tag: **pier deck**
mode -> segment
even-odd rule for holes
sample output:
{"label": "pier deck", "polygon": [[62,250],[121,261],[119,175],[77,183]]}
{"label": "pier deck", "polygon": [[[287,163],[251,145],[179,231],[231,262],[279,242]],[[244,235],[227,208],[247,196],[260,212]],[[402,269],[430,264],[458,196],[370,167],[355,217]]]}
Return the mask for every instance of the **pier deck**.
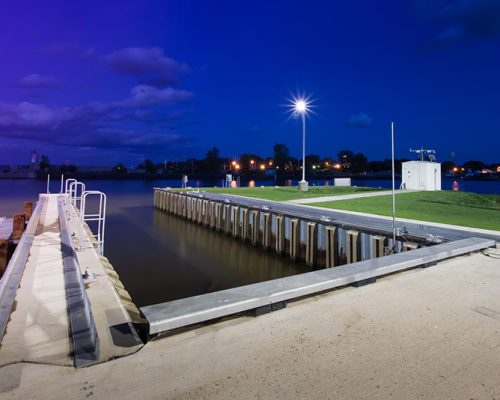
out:
{"label": "pier deck", "polygon": [[[15,298],[0,348],[0,366],[18,362],[34,362],[69,366],[73,364],[73,348],[68,311],[68,296],[66,291],[63,257],[67,256],[61,239],[60,218],[64,218],[74,239],[78,238],[79,226],[79,219],[72,208],[68,207],[62,216],[58,207],[59,195],[42,195],[34,213],[35,217],[27,233],[26,239],[32,234],[32,243],[27,243],[23,235],[12,261],[17,263],[18,272],[22,275],[17,292],[11,293]],[[121,302],[106,273],[98,255],[87,237],[83,246],[76,254],[82,274],[86,268],[90,268],[97,276],[97,280],[89,284],[86,292],[90,302],[99,338],[100,348],[99,362],[135,352],[142,345],[133,328],[130,317]],[[8,296],[2,291],[2,309],[4,319],[6,309],[3,305]],[[23,257],[27,257],[27,262],[23,265]]]}

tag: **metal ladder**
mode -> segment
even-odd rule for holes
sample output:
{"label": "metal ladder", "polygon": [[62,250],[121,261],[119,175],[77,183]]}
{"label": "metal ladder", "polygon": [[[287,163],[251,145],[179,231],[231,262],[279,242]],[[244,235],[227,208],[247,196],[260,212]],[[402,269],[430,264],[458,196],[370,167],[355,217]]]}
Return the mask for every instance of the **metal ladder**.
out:
{"label": "metal ladder", "polygon": [[[84,191],[81,196],[80,219],[82,228],[80,232],[80,244],[82,242],[83,227],[86,221],[97,221],[97,234],[93,234],[93,235],[97,242],[98,250],[99,255],[103,256],[104,244],[105,223],[106,219],[106,196],[103,192],[99,191]],[[87,206],[87,196],[94,196],[98,197],[99,201],[98,212],[91,214],[87,214],[86,206]]]}

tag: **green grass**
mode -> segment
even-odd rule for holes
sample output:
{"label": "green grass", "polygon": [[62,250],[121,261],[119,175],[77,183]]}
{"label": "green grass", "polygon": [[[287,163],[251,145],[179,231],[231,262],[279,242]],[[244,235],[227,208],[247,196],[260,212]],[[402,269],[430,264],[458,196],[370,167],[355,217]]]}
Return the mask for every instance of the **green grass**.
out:
{"label": "green grass", "polygon": [[[500,231],[500,195],[483,195],[465,192],[440,191],[438,192],[424,192],[404,193],[396,195],[396,217],[479,228]],[[392,196],[387,196],[374,197],[330,202],[314,203],[315,206],[344,210],[361,212],[388,216],[392,216]]]}
{"label": "green grass", "polygon": [[298,187],[259,187],[251,188],[247,187],[243,188],[205,188],[201,190],[213,193],[224,193],[255,198],[278,201],[283,201],[317,197],[341,195],[353,194],[372,191],[376,191],[381,189],[362,187],[339,187],[317,186],[310,186],[308,192],[300,192]]}

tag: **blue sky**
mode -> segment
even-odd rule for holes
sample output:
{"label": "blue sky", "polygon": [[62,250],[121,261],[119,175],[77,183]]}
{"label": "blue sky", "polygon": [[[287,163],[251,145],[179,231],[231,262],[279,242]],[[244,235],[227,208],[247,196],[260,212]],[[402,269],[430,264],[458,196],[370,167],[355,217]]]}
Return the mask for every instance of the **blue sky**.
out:
{"label": "blue sky", "polygon": [[246,151],[271,156],[274,143],[286,143],[294,155],[299,157],[301,142],[299,121],[290,117],[286,101],[297,93],[312,96],[314,113],[308,118],[307,152],[332,157],[342,148],[365,153],[371,161],[390,157],[390,121],[396,122],[396,157],[412,157],[408,149],[422,146],[437,150],[438,159],[462,162],[473,159],[499,163],[500,133],[500,0],[332,1],[183,1],[96,1],[74,2],[52,1],[19,1],[4,5],[0,17],[0,164],[25,162],[32,148],[48,155],[53,163],[97,164],[136,163],[147,157],[159,162],[168,159],[181,160],[190,157],[203,157],[212,145],[231,158]]}

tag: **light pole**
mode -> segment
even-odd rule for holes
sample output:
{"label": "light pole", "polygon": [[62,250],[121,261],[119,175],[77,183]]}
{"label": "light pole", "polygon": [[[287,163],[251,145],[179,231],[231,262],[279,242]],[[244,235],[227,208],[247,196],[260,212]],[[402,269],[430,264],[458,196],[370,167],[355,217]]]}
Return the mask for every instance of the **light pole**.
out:
{"label": "light pole", "polygon": [[300,191],[307,192],[308,190],[308,183],[305,179],[305,172],[306,168],[305,161],[305,139],[306,135],[305,118],[306,114],[309,110],[308,106],[309,106],[306,100],[302,98],[297,98],[299,99],[294,100],[294,109],[296,114],[301,116],[302,122],[302,157],[303,161],[302,172],[302,179],[299,183],[299,187]]}

